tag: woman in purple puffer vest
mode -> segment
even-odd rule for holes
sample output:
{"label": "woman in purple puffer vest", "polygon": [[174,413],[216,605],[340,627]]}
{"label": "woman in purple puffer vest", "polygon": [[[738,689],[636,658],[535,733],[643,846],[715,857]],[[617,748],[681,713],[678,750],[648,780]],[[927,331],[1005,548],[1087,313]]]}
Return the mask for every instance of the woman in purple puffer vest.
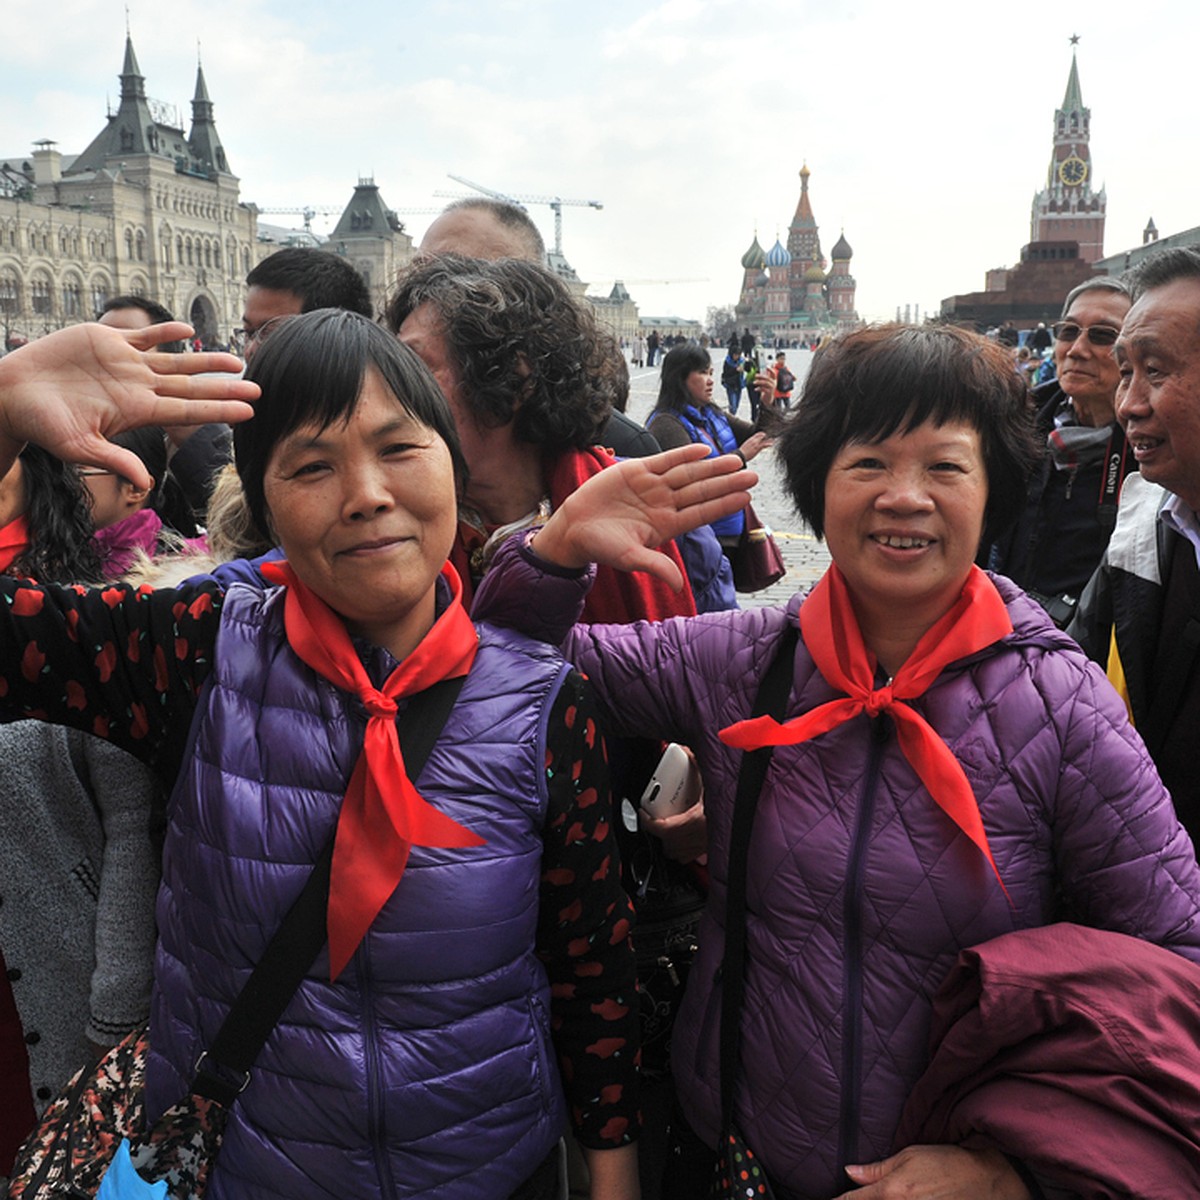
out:
{"label": "woman in purple puffer vest", "polygon": [[[412,353],[362,316],[325,309],[283,323],[257,351],[245,385],[179,380],[184,368],[129,348],[182,334],[174,324],[128,336],[93,328],[66,331],[0,364],[0,455],[27,438],[141,481],[141,464],[103,439],[128,424],[246,419],[246,405],[197,405],[194,416],[162,395],[263,396],[236,438],[238,468],[254,520],[281,543],[288,562],[267,567],[275,587],[193,580],[177,589],[80,591],[0,580],[0,716],[39,716],[103,735],[178,781],[169,806],[146,1088],[150,1119],[184,1097],[195,1064],[336,830],[327,943],[261,1052],[248,1086],[237,1098],[209,1186],[209,1198],[553,1197],[559,1139],[569,1117],[588,1155],[594,1198],[636,1200],[637,1012],[628,902],[620,883],[603,756],[588,691],[555,650],[503,630],[474,626],[462,611],[455,572],[446,565],[463,471],[452,419],[435,381]],[[462,675],[462,690],[424,770],[409,781],[389,729],[412,693]],[[197,356],[197,369],[231,370],[229,356]]]}
{"label": "woman in purple puffer vest", "polygon": [[[675,1063],[682,1107],[681,1162],[700,1161],[695,1177],[677,1169],[664,1194],[704,1195],[721,1119],[717,1066],[728,852],[733,802],[743,749],[775,744],[749,847],[746,990],[735,1120],[783,1199],[1012,1196],[1036,1195],[1036,1178],[994,1146],[894,1146],[905,1100],[928,1064],[932,998],[963,947],[1064,919],[1139,936],[1200,962],[1200,876],[1191,844],[1119,699],[1095,666],[1010,582],[973,567],[980,538],[1019,511],[1032,446],[1023,388],[1000,350],[961,330],[885,326],[855,332],[821,350],[779,446],[800,516],[828,543],[834,565],[814,590],[787,605],[648,625],[568,627],[578,609],[579,571],[591,557],[671,575],[647,547],[673,530],[675,517],[644,485],[638,464],[575,494],[539,533],[507,544],[476,601],[475,614],[556,642],[593,683],[610,728],[648,733],[690,745],[705,776],[712,888],[697,960],[676,1029]],[[788,626],[800,628],[785,721],[747,722],[755,694]]]}

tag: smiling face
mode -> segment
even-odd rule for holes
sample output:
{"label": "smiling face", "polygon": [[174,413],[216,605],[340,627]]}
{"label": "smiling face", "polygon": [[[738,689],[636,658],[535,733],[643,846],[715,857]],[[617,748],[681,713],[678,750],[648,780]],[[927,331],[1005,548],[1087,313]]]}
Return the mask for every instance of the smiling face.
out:
{"label": "smiling face", "polygon": [[1117,395],[1117,413],[1143,477],[1179,495],[1192,510],[1200,511],[1200,279],[1181,279],[1144,293],[1130,311],[1116,349],[1120,378]]}
{"label": "smiling face", "polygon": [[690,372],[685,381],[685,387],[690,401],[698,407],[711,403],[713,388],[713,370],[710,364],[709,368]]}
{"label": "smiling face", "polygon": [[456,527],[455,480],[450,450],[436,433],[407,413],[376,372],[368,369],[356,407],[347,420],[321,429],[310,423],[281,439],[268,460],[264,480],[265,501],[276,536],[298,577],[345,620],[350,630],[404,658],[433,624],[436,579],[447,558]]}
{"label": "smiling face", "polygon": [[[1059,384],[1067,395],[1071,397],[1082,422],[1099,426],[1110,423],[1119,374],[1112,348],[1094,345],[1083,332],[1073,341],[1054,341],[1054,356]],[[1081,292],[1063,319],[1084,329],[1099,325],[1119,332],[1130,305],[1129,298],[1122,293],[1098,289]]]}
{"label": "smiling face", "polygon": [[957,600],[978,551],[988,492],[979,433],[966,423],[923,424],[906,433],[900,431],[877,443],[846,443],[836,455],[825,482],[824,534],[832,558],[844,575],[869,645],[871,629],[895,620],[925,630],[935,623]]}

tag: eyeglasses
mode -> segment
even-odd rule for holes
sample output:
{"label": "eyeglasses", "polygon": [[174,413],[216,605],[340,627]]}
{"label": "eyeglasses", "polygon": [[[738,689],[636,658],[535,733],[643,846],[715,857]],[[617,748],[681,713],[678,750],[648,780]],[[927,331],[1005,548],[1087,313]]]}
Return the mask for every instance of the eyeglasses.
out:
{"label": "eyeglasses", "polygon": [[253,351],[262,345],[266,338],[295,314],[278,314],[268,319],[253,330],[248,330],[244,327],[240,330],[245,339],[243,357],[247,362]]}
{"label": "eyeglasses", "polygon": [[1053,326],[1054,337],[1061,342],[1075,342],[1082,333],[1093,346],[1110,347],[1114,345],[1121,331],[1111,326],[1099,325],[1084,327],[1074,322],[1062,321]]}

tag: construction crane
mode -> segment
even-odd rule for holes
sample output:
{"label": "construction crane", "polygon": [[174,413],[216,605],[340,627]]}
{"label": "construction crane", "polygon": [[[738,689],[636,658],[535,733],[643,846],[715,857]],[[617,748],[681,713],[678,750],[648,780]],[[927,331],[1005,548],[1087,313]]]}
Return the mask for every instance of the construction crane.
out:
{"label": "construction crane", "polygon": [[277,215],[301,215],[304,220],[304,231],[312,235],[312,218],[318,215],[325,216],[339,216],[344,208],[330,208],[306,206],[301,208],[258,208],[258,213]]}
{"label": "construction crane", "polygon": [[[545,204],[553,210],[555,219],[555,254],[562,255],[562,207],[567,206],[575,206],[590,207],[598,210],[603,208],[602,202],[594,200],[565,199],[557,196],[535,195],[521,195],[502,192],[486,187],[463,177],[448,173],[448,177],[461,184],[492,198],[509,202],[524,207],[526,203]],[[437,196],[453,195],[449,193],[434,192]]]}
{"label": "construction crane", "polygon": [[[670,279],[627,279],[614,276],[610,282],[615,283],[619,282],[626,286],[632,285],[639,286],[683,284],[710,282],[709,277],[676,278]],[[598,281],[593,281],[588,287],[600,287],[609,281],[607,277]]]}

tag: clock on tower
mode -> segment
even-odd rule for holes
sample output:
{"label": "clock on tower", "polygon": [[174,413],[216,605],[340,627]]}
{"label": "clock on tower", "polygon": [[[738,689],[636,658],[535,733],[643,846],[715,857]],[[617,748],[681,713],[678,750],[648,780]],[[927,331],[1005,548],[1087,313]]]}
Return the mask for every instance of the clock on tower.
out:
{"label": "clock on tower", "polygon": [[1063,160],[1059,166],[1058,172],[1060,180],[1067,186],[1078,186],[1086,180],[1088,172],[1088,164],[1076,154],[1072,154]]}

